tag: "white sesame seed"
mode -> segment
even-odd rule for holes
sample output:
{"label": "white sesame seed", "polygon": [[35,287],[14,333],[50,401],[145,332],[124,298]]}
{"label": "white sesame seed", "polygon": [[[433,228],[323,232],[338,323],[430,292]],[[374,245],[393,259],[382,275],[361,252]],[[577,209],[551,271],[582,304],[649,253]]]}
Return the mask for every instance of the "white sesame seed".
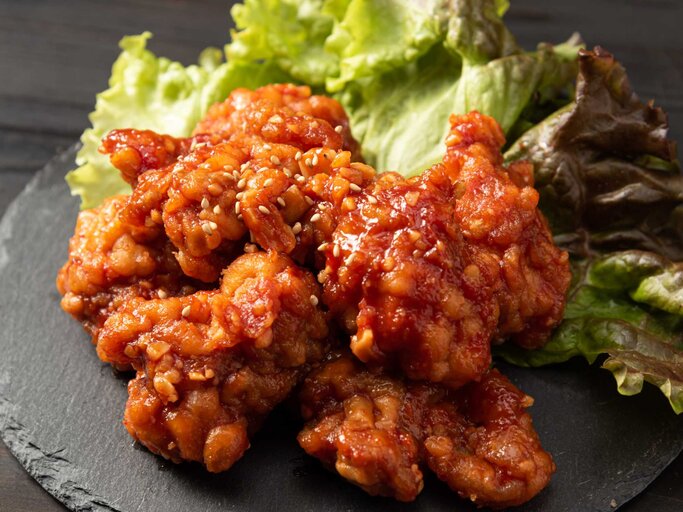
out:
{"label": "white sesame seed", "polygon": [[319,245],[317,249],[319,251],[325,251],[328,246],[328,244],[327,243],[323,243]]}
{"label": "white sesame seed", "polygon": [[191,307],[189,304],[182,309],[181,314],[183,317],[187,317],[190,315],[191,311]]}
{"label": "white sesame seed", "polygon": [[306,201],[308,205],[313,205],[314,203],[313,199],[308,196],[305,196],[305,201]]}
{"label": "white sesame seed", "polygon": [[297,175],[296,177],[296,181],[300,184],[306,183],[305,182],[305,177],[302,175]]}
{"label": "white sesame seed", "polygon": [[240,192],[236,194],[236,199],[239,201],[241,201],[244,196],[244,192]]}
{"label": "white sesame seed", "polygon": [[291,178],[292,176],[292,172],[287,169],[283,169],[283,173],[284,173],[286,177]]}
{"label": "white sesame seed", "polygon": [[234,175],[229,172],[224,172],[223,175],[225,178],[231,181],[234,181]]}
{"label": "white sesame seed", "polygon": [[237,185],[238,189],[242,189],[245,188],[246,184],[246,180],[247,179],[243,178],[241,179],[240,179]]}
{"label": "white sesame seed", "polygon": [[207,198],[205,197],[204,197],[201,202],[201,207],[204,209],[208,209],[210,205],[210,204]]}
{"label": "white sesame seed", "polygon": [[320,220],[321,219],[321,215],[319,213],[315,213],[317,214],[312,215],[310,219],[311,222],[316,222]]}
{"label": "white sesame seed", "polygon": [[340,250],[339,246],[335,244],[333,248],[333,255],[336,259],[337,258],[340,256]]}
{"label": "white sesame seed", "polygon": [[270,210],[265,206],[263,205],[259,205],[258,209],[261,213],[265,215],[269,215],[270,214]]}
{"label": "white sesame seed", "polygon": [[348,266],[352,263],[355,258],[355,253],[351,253],[344,261],[344,263],[347,267]]}
{"label": "white sesame seed", "polygon": [[292,228],[292,231],[294,235],[295,235],[299,234],[302,230],[302,227],[300,222],[296,222]]}
{"label": "white sesame seed", "polygon": [[239,215],[241,210],[241,204],[238,200],[235,204],[235,213]]}
{"label": "white sesame seed", "polygon": [[306,158],[304,163],[307,167],[311,167],[312,165],[312,160],[310,158]]}
{"label": "white sesame seed", "polygon": [[218,228],[218,227],[217,223],[213,221],[209,221],[209,225],[212,230],[217,230]]}
{"label": "white sesame seed", "polygon": [[268,187],[272,185],[273,183],[273,179],[271,178],[269,178],[265,180],[263,184],[264,187]]}
{"label": "white sesame seed", "polygon": [[265,143],[263,146],[263,148],[265,151],[269,151],[273,149],[272,148],[269,144]]}
{"label": "white sesame seed", "polygon": [[165,299],[168,298],[168,295],[166,291],[162,289],[159,289],[157,293],[158,293],[158,297],[161,299]]}
{"label": "white sesame seed", "polygon": [[339,125],[334,128],[335,132],[339,133],[340,135],[343,130],[343,126]]}
{"label": "white sesame seed", "polygon": [[361,187],[358,185],[354,183],[351,183],[349,186],[350,189],[355,192],[359,192],[361,191]]}
{"label": "white sesame seed", "polygon": [[377,204],[378,201],[377,200],[375,196],[369,195],[367,198],[367,199],[370,204]]}
{"label": "white sesame seed", "polygon": [[286,207],[286,203],[284,199],[282,197],[278,197],[277,199],[277,203],[282,207]]}
{"label": "white sesame seed", "polygon": [[314,155],[311,161],[312,165],[313,166],[317,166],[319,162],[319,159],[317,154],[314,154]]}
{"label": "white sesame seed", "polygon": [[220,205],[216,205],[213,209],[213,213],[217,215],[221,214],[222,213],[222,209]]}
{"label": "white sesame seed", "polygon": [[274,123],[280,123],[283,121],[282,117],[276,114],[277,115],[273,115],[269,120],[269,122]]}
{"label": "white sesame seed", "polygon": [[281,163],[280,159],[275,155],[271,155],[270,160],[274,165],[280,165]]}
{"label": "white sesame seed", "polygon": [[319,302],[318,298],[314,295],[311,295],[309,299],[312,306],[317,306]]}
{"label": "white sesame seed", "polygon": [[302,154],[299,150],[295,155],[295,160],[297,160],[297,161],[301,159],[302,155]]}
{"label": "white sesame seed", "polygon": [[261,172],[269,171],[268,170],[270,169],[266,166],[264,166],[258,169],[259,174]]}
{"label": "white sesame seed", "polygon": [[201,227],[205,234],[210,235],[208,236],[212,235],[213,231],[209,223],[203,223]]}

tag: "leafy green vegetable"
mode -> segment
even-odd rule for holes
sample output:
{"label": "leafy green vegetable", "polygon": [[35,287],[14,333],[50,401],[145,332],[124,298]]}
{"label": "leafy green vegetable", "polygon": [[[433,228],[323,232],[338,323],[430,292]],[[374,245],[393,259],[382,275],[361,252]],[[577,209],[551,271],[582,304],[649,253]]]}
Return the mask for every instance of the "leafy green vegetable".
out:
{"label": "leafy green vegetable", "polygon": [[102,137],[112,129],[125,127],[154,130],[176,136],[187,136],[210,105],[225,98],[232,89],[240,86],[253,88],[275,81],[284,81],[288,79],[278,66],[237,61],[228,63],[223,62],[222,53],[214,48],[208,48],[201,54],[198,65],[184,67],[180,63],[157,57],[145,47],[151,34],[124,37],[120,44],[122,53],[114,63],[108,89],[98,95],[95,110],[89,117],[93,127],[86,130],[80,139],[83,145],[77,156],[77,163],[80,167],[66,176],[73,195],[80,195],[83,209],[95,206],[108,196],[129,192],[130,188],[110,164],[108,158],[97,151]]}
{"label": "leafy green vegetable", "polygon": [[536,366],[564,361],[580,354],[592,363],[601,353],[608,356],[602,365],[614,374],[620,392],[629,395],[640,392],[644,381],[651,382],[661,389],[677,413],[683,412],[683,263],[671,263],[683,260],[683,177],[675,159],[675,144],[666,138],[667,124],[664,112],[650,104],[643,104],[631,90],[624,70],[608,52],[598,48],[593,52],[581,51],[576,101],[532,129],[513,145],[506,156],[509,160],[528,159],[534,164],[541,208],[549,219],[556,241],[570,252],[574,265],[574,279],[563,323],[543,349],[528,352],[514,347],[504,346],[499,353],[513,364]]}

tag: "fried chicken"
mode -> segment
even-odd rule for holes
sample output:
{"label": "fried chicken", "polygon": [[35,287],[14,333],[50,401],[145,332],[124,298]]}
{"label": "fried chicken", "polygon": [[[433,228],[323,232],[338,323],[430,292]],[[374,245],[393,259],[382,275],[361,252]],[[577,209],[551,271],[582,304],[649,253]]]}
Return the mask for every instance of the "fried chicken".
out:
{"label": "fried chicken", "polygon": [[272,252],[242,255],[225,270],[219,290],[197,293],[184,297],[150,300],[132,299],[106,321],[97,338],[97,350],[101,360],[119,365],[130,364],[137,370],[137,377],[130,382],[124,422],[130,434],[150,450],[176,462],[186,460],[202,462],[210,472],[224,471],[240,458],[249,445],[249,439],[273,407],[285,399],[312,363],[321,360],[327,349],[327,327],[322,311],[316,307],[319,287],[310,273],[295,266],[287,257]]}
{"label": "fried chicken", "polygon": [[94,336],[110,314],[131,299],[137,297],[150,298],[180,295],[193,292],[197,283],[183,275],[173,255],[172,246],[162,235],[161,229],[156,226],[136,226],[125,222],[119,214],[127,202],[127,196],[115,196],[107,199],[100,207],[79,212],[74,234],[69,243],[69,258],[57,275],[57,288],[62,296],[61,307],[84,325],[87,332]]}
{"label": "fried chicken", "polygon": [[439,382],[454,388],[481,377],[491,363],[490,343],[509,334],[522,346],[539,346],[546,341],[552,328],[561,320],[570,275],[567,255],[555,246],[546,223],[537,208],[538,194],[530,185],[532,177],[525,166],[503,167],[500,149],[504,141],[500,128],[491,118],[475,113],[465,116],[453,116],[447,156],[442,163],[409,180],[390,172],[373,177],[372,169],[363,165],[335,167],[310,179],[306,191],[317,203],[307,215],[304,232],[312,231],[310,244],[318,244],[324,260],[319,278],[324,284],[324,302],[352,336],[351,350],[362,361],[400,368],[412,379]]}
{"label": "fried chicken", "polygon": [[215,281],[226,264],[242,251],[247,234],[264,249],[290,253],[296,246],[297,222],[311,206],[301,190],[309,167],[302,160],[302,154],[313,148],[335,150],[347,149],[357,151],[357,144],[350,135],[347,118],[341,106],[330,98],[311,96],[309,88],[275,84],[253,91],[236,89],[224,103],[214,105],[197,127],[192,141],[136,130],[115,130],[104,139],[101,150],[110,155],[111,161],[135,187],[124,216],[128,222],[144,225],[153,222],[162,224],[169,238],[178,250],[177,258],[185,274],[205,282]]}
{"label": "fried chicken", "polygon": [[307,377],[300,395],[302,412],[307,423],[298,438],[302,448],[347,479],[373,495],[391,496],[402,501],[413,501],[423,488],[423,470],[429,469],[461,496],[481,506],[500,508],[518,505],[529,500],[547,485],[555,467],[549,454],[542,449],[530,417],[524,410],[534,401],[520,391],[496,370],[489,370],[478,383],[471,383],[456,391],[434,384],[407,381],[367,369],[349,354],[340,354]]}

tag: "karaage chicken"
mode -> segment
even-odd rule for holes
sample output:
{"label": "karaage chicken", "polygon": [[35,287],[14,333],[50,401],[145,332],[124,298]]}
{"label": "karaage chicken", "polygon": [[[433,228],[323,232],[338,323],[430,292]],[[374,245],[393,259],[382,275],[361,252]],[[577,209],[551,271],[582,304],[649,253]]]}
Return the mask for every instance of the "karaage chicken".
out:
{"label": "karaage chicken", "polygon": [[137,377],[130,382],[124,422],[131,435],[150,450],[176,462],[186,460],[202,462],[212,472],[224,471],[240,458],[249,445],[249,439],[273,407],[285,399],[312,363],[320,361],[327,350],[327,327],[322,311],[316,306],[320,288],[312,274],[296,266],[285,256],[260,252],[241,256],[226,268],[219,290],[197,293],[183,297],[151,300],[133,299],[107,319],[97,338],[97,350],[101,360],[119,365],[131,364],[137,371]]}
{"label": "karaage chicken", "polygon": [[[101,207],[80,212],[68,259],[57,279],[64,309],[82,322],[95,341],[99,358],[119,368],[134,368],[123,422],[132,436],[152,451],[174,461],[198,461],[214,472],[228,470],[249,446],[249,440],[275,406],[285,400],[305,377],[299,398],[306,425],[298,440],[306,451],[370,493],[411,501],[423,490],[423,471],[431,470],[459,494],[477,504],[497,508],[520,504],[537,494],[548,482],[555,465],[540,445],[526,410],[532,401],[491,366],[491,344],[508,338],[525,347],[542,346],[562,316],[570,274],[567,255],[554,245],[547,224],[537,209],[538,197],[528,164],[502,165],[503,134],[494,120],[477,113],[452,117],[445,160],[410,180],[396,173],[379,173],[362,162],[345,113],[334,99],[312,95],[309,88],[275,84],[254,91],[234,90],[225,102],[212,106],[189,138],[177,138],[145,130],[113,130],[100,146],[132,188],[132,195],[109,198]],[[348,335],[329,335],[340,326]]]}
{"label": "karaage chicken", "polygon": [[367,369],[350,354],[332,356],[332,360],[306,377],[300,396],[302,413],[307,423],[297,439],[305,451],[318,458],[345,478],[373,495],[391,496],[402,501],[413,501],[423,488],[423,470],[429,469],[461,496],[481,506],[500,508],[522,504],[535,496],[549,481],[555,466],[549,454],[542,449],[530,417],[524,410],[534,402],[496,370],[487,371],[479,382],[471,383],[455,391],[436,384],[412,382]]}
{"label": "karaage chicken", "polygon": [[409,180],[390,172],[373,177],[373,170],[364,165],[334,167],[327,173],[312,176],[305,191],[317,201],[307,216],[306,228],[313,225],[312,241],[326,257],[319,278],[324,284],[324,302],[352,335],[351,351],[362,361],[400,368],[412,379],[439,382],[454,388],[481,377],[491,363],[490,347],[492,340],[511,335],[522,346],[537,346],[545,342],[551,330],[561,319],[570,276],[567,255],[554,246],[550,232],[537,207],[538,194],[531,186],[531,175],[524,165],[503,168],[500,150],[504,140],[498,125],[490,118],[474,112],[467,116],[453,116],[445,161]]}

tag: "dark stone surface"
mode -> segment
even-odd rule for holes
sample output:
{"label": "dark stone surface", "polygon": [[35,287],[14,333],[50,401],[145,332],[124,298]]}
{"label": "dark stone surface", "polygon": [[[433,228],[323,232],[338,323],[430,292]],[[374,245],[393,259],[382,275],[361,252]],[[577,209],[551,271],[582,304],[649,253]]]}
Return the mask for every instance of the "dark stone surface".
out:
{"label": "dark stone surface", "polygon": [[[8,210],[0,226],[0,326],[3,356],[0,360],[0,435],[13,453],[42,486],[73,510],[167,511],[172,510],[345,510],[473,510],[438,481],[428,480],[425,492],[414,504],[403,505],[379,498],[372,498],[324,470],[298,448],[295,440],[298,424],[285,410],[276,411],[243,460],[225,474],[211,476],[196,464],[174,465],[134,445],[120,422],[126,397],[125,380],[99,361],[80,326],[60,310],[53,278],[64,260],[77,209],[76,201],[69,197],[62,175],[70,168],[74,154],[71,150],[54,159],[30,184]],[[519,511],[610,511],[642,491],[683,449],[683,417],[676,417],[658,391],[648,385],[641,395],[628,398],[617,395],[611,376],[606,371],[577,362],[534,370],[503,367],[517,385],[536,398],[532,413],[545,447],[553,453],[559,469],[549,488]]]}

